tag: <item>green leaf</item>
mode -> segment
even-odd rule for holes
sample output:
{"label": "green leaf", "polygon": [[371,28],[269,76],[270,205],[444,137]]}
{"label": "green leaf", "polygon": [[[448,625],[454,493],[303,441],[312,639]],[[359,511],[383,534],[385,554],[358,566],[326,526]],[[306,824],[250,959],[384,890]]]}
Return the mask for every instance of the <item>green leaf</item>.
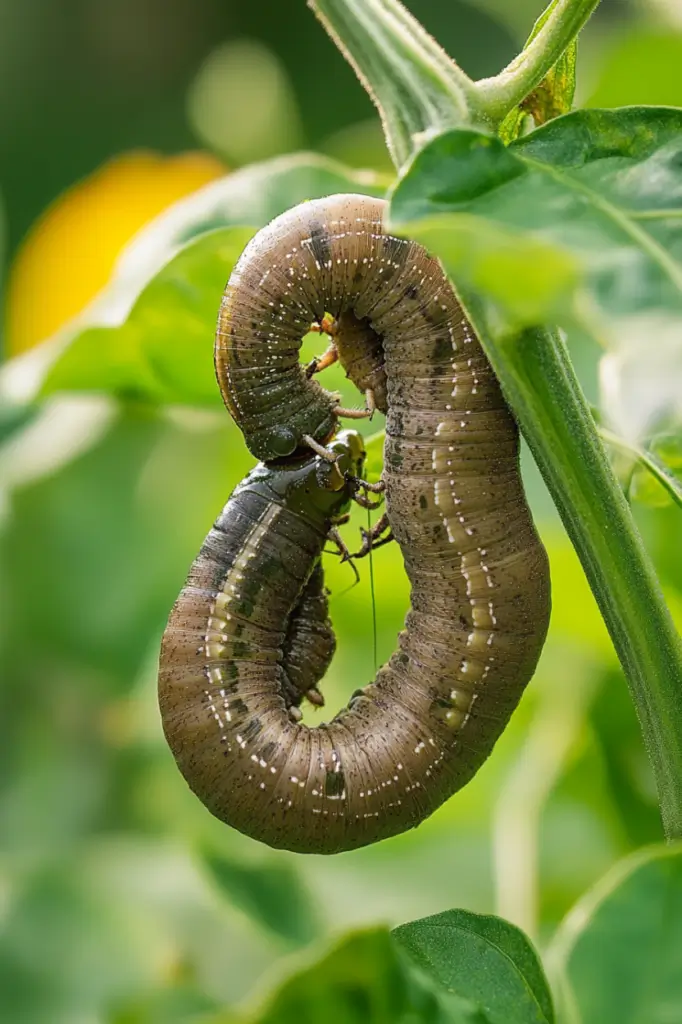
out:
{"label": "green leaf", "polygon": [[499,918],[474,914],[463,910],[452,910],[404,925],[394,930],[393,935],[427,973],[444,987],[481,1005],[491,1024],[553,1024],[554,1016],[549,988],[540,962],[528,939],[519,929]]}
{"label": "green leaf", "polygon": [[160,403],[178,403],[219,408],[222,404],[213,369],[213,337],[218,308],[226,280],[253,230],[244,228],[226,228],[203,235],[184,249],[152,279],[139,296],[125,323],[118,327],[91,327],[78,334],[47,374],[42,391],[43,395],[61,391],[102,391],[120,396]]}
{"label": "green leaf", "polygon": [[622,862],[571,911],[555,938],[550,953],[553,970],[565,980],[566,1021],[592,1024],[672,1024],[680,1018],[682,997],[682,848],[677,844],[649,848]]}
{"label": "green leaf", "polygon": [[58,391],[100,391],[160,403],[182,403],[219,408],[220,398],[213,376],[212,361],[213,338],[221,294],[236,258],[253,232],[284,211],[305,200],[339,192],[384,193],[384,184],[374,172],[350,171],[334,161],[312,154],[298,154],[247,167],[212,184],[174,205],[143,229],[122,254],[111,282],[86,314],[68,330],[34,378],[46,394]]}
{"label": "green leaf", "polygon": [[676,470],[682,470],[682,434],[678,432],[664,432],[657,435],[653,438],[650,446],[652,453],[660,459],[669,469]]}
{"label": "green leaf", "polygon": [[[392,224],[421,242],[442,259],[454,280],[481,294],[489,318],[499,329],[548,323],[577,324],[608,350],[600,371],[606,417],[628,441],[642,437],[662,415],[682,413],[680,334],[682,324],[682,111],[664,108],[631,108],[618,111],[578,111],[561,117],[505,148],[499,140],[471,131],[452,131],[435,139],[422,150],[394,191],[391,208]],[[474,222],[480,231],[471,256],[465,240]]]}
{"label": "green leaf", "polygon": [[300,153],[280,157],[245,167],[205,187],[183,200],[179,201],[141,230],[122,255],[111,283],[111,297],[117,308],[124,303],[131,304],[143,285],[161,269],[180,248],[199,236],[220,228],[246,225],[259,228],[300,202],[339,192],[356,192],[373,195],[383,195],[388,182],[375,172],[349,169],[336,161],[315,153]]}
{"label": "green leaf", "polygon": [[[655,507],[666,503],[661,497],[666,497],[682,507],[682,481],[668,469],[664,462],[653,451],[631,444],[604,428],[600,428],[599,433],[608,446],[631,456],[641,468],[640,473],[633,482],[631,496]],[[651,486],[644,495],[636,492],[637,486],[642,487],[642,482],[637,483],[641,475],[645,487],[648,482]]]}
{"label": "green leaf", "polygon": [[237,861],[222,853],[218,854],[205,852],[202,858],[216,884],[229,901],[247,913],[249,917],[291,944],[302,945],[309,943],[319,934],[319,924],[311,896],[302,882],[300,875],[289,861],[276,860],[252,865]]}
{"label": "green leaf", "polygon": [[[510,112],[500,126],[498,133],[505,143],[511,142],[521,134],[524,118],[529,114],[533,119],[535,126],[539,126],[556,117],[566,113],[571,109],[575,90],[575,71],[578,40],[574,39],[543,79],[521,103]],[[528,48],[559,3],[559,0],[553,0],[537,20],[525,45],[524,50]]]}
{"label": "green leaf", "polygon": [[254,1018],[254,1024],[351,1024],[491,1024],[487,1015],[467,999],[439,990],[409,963],[386,930],[379,928],[348,935],[320,960],[288,978]]}

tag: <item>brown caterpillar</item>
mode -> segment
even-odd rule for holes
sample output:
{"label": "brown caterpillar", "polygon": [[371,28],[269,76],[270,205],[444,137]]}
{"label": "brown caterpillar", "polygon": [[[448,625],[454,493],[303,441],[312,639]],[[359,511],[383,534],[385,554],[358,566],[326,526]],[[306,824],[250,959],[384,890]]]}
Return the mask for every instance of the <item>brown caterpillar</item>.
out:
{"label": "brown caterpillar", "polygon": [[[519,473],[517,429],[488,362],[439,264],[417,244],[388,236],[381,227],[385,203],[363,196],[337,196],[304,204],[277,219],[250,241],[224,293],[216,342],[216,369],[223,394],[252,451],[266,460],[314,447],[318,475],[327,455],[323,447],[343,411],[298,363],[300,339],[314,321],[333,316],[335,345],[323,362],[340,357],[350,378],[387,412],[384,475],[388,523],[401,548],[412,587],[411,608],[395,654],[365,689],[331,723],[312,729],[289,722],[279,687],[263,669],[263,660],[282,661],[277,642],[295,606],[305,577],[294,592],[269,586],[278,573],[255,571],[255,554],[243,576],[267,601],[259,610],[275,634],[272,643],[243,649],[233,641],[213,659],[200,655],[197,643],[211,634],[212,609],[247,541],[239,533],[229,557],[218,556],[197,597],[192,589],[183,591],[167,629],[161,663],[161,698],[166,734],[185,777],[217,817],[272,845],[305,852],[336,852],[394,835],[420,822],[475,774],[504,728],[536,666],[548,625],[550,605],[548,563],[528,510]],[[291,507],[292,494],[286,487],[275,503],[281,510],[258,537],[274,550],[288,551],[290,512],[310,521],[310,507]],[[239,735],[227,757],[224,736],[237,737],[236,726],[215,724],[218,697],[228,674],[229,696],[243,703]],[[318,546],[327,525],[317,524]],[[308,556],[308,574],[320,553]]]}

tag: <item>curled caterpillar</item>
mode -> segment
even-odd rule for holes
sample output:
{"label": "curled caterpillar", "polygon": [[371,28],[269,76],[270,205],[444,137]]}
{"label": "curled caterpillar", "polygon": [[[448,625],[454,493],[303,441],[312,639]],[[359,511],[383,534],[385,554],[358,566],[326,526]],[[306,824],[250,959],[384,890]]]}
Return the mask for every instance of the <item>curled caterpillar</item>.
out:
{"label": "curled caterpillar", "polygon": [[[304,852],[335,852],[365,845],[417,825],[475,774],[504,728],[536,666],[549,623],[550,591],[547,559],[532,522],[518,470],[518,431],[479,343],[438,263],[417,244],[388,236],[381,226],[385,203],[362,196],[337,196],[300,205],[257,234],[242,255],[225,292],[216,342],[216,370],[223,395],[251,450],[265,460],[315,450],[299,462],[297,471],[319,477],[326,461],[339,456],[324,448],[343,411],[298,362],[300,340],[313,322],[333,321],[334,347],[322,363],[339,356],[349,376],[378,408],[387,411],[384,471],[388,526],[399,543],[412,588],[411,605],[397,651],[377,675],[330,723],[312,729],[290,721],[274,666],[283,660],[279,641],[324,542],[327,521],[319,522],[304,543],[302,523],[310,524],[317,488],[298,492],[278,483],[271,512],[251,513],[253,535],[230,526],[241,488],[224,512],[225,553],[219,553],[210,537],[171,616],[161,656],[161,699],[166,735],[187,780],[216,816],[271,845]],[[243,648],[214,610],[231,603],[235,558],[244,582],[258,594],[260,634]],[[281,587],[277,570],[260,571],[253,536],[300,574]],[[220,711],[221,700],[240,700],[239,733]],[[294,472],[287,462],[256,470],[256,481],[267,475]],[[356,486],[347,476],[340,492],[348,503]],[[218,630],[227,647],[207,641]],[[291,555],[293,532],[302,550]]]}

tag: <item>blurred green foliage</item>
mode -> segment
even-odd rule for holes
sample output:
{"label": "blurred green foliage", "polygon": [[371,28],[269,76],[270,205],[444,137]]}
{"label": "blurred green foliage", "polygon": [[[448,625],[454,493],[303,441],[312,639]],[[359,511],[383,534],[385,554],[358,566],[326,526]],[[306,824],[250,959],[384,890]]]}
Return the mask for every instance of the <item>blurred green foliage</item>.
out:
{"label": "blurred green foliage", "polygon": [[[56,397],[36,415],[7,407],[0,414],[0,576],[0,1020],[9,1024],[170,1024],[193,1021],[438,1021],[444,996],[413,980],[380,922],[395,924],[453,907],[511,916],[543,946],[575,900],[621,855],[660,838],[660,820],[636,718],[602,620],[535,467],[524,455],[524,480],[551,561],[554,597],[551,633],[535,678],[493,756],[470,785],[417,830],[386,843],[330,859],[274,853],[215,822],[187,790],[163,742],[156,709],[155,676],[159,640],[170,608],[209,524],[252,462],[210,382],[211,337],[196,377],[194,360],[172,386],[184,386],[213,409],[156,410],[142,403],[123,372],[122,398],[100,430],[79,419],[66,429],[68,399]],[[172,150],[198,144],[186,112],[188,92],[206,58],[225,41],[254,38],[279,59],[296,98],[297,140],[332,153],[351,166],[387,167],[370,102],[303,4],[214,0],[122,3],[0,0],[7,28],[0,43],[0,187],[6,199],[11,248],[55,194],[113,153],[136,144]],[[663,26],[653,13],[608,4],[586,35],[578,71],[588,103],[678,102],[682,23]],[[512,54],[540,9],[536,3],[466,5],[414,0],[409,6],[473,76],[494,73]],[[330,556],[326,566],[339,649],[324,686],[331,712],[374,674],[369,576],[354,587],[351,572]],[[672,605],[679,611],[682,594],[679,508],[650,504],[634,510]],[[398,552],[388,546],[375,554],[379,663],[391,653],[407,607],[408,588]],[[83,335],[105,364],[109,331],[119,365],[123,338],[145,314],[145,291],[123,328],[94,327]],[[164,344],[187,326],[172,317],[158,325],[149,377],[157,389]],[[577,333],[571,346],[583,380],[595,384],[597,353]],[[161,288],[169,309],[185,276],[172,277],[182,254],[147,289]],[[471,1024],[487,1021],[460,990],[456,1013]],[[581,938],[571,963],[584,973],[593,939]],[[324,381],[355,401],[336,367]],[[659,455],[674,468],[675,433]],[[359,931],[324,953],[333,936],[358,927]],[[210,295],[194,292],[201,310],[211,307]],[[306,947],[307,968],[297,968],[298,947]],[[233,236],[226,233],[226,263],[233,258]],[[309,338],[305,355],[319,348],[319,339]],[[367,523],[357,512],[350,530]]]}
{"label": "blurred green foliage", "polygon": [[680,902],[682,898],[682,859],[680,845],[669,847],[653,847],[643,850],[612,870],[604,880],[577,905],[556,937],[549,955],[556,979],[564,978],[563,1011],[567,1020],[579,1020],[587,1024],[633,1024],[637,1021],[676,1020],[682,1000],[682,976],[679,971],[680,927]]}

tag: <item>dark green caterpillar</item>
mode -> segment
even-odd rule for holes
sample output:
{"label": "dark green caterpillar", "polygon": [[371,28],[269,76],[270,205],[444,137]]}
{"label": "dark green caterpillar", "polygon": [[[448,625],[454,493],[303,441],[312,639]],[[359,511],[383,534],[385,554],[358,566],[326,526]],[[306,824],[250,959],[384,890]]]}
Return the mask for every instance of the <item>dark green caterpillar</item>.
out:
{"label": "dark green caterpillar", "polygon": [[[440,267],[419,245],[386,235],[381,222],[386,204],[364,196],[338,196],[298,206],[255,236],[236,267],[224,296],[216,345],[216,369],[223,394],[252,451],[266,460],[296,453],[300,472],[317,480],[327,460],[338,456],[324,448],[343,411],[297,362],[300,339],[314,321],[333,332],[334,345],[322,363],[339,356],[351,378],[387,416],[384,461],[387,522],[400,545],[412,587],[411,606],[398,649],[370,686],[330,723],[313,729],[291,723],[281,691],[282,638],[321,549],[328,522],[319,510],[317,489],[290,492],[277,474],[294,472],[290,463],[261,470],[281,493],[271,506],[259,490],[260,511],[249,516],[269,554],[266,572],[238,520],[225,519],[227,554],[207,549],[192,569],[202,595],[183,590],[163,641],[161,689],[165,731],[186,778],[213,812],[232,825],[275,846],[307,852],[335,852],[382,839],[416,825],[470,779],[490,753],[535,669],[549,622],[550,594],[547,558],[533,526],[519,475],[517,430],[489,364]],[[230,637],[203,656],[196,637],[213,635],[213,606],[238,559],[253,597],[236,622],[248,633],[248,644]],[[224,673],[231,674],[234,690],[224,699],[241,701],[238,739],[219,718]],[[359,465],[349,471],[338,497],[348,501],[358,487]]]}
{"label": "dark green caterpillar", "polygon": [[[304,697],[319,705],[324,702],[316,686],[334,654],[334,637],[329,622],[320,559],[322,548],[355,494],[364,456],[361,438],[353,432],[342,432],[326,451],[332,460],[316,456],[257,467],[236,489],[206,539],[173,610],[163,638],[159,678],[159,698],[165,734],[179,766],[192,789],[217,816],[271,844],[306,850],[317,827],[314,810],[298,801],[301,779],[317,765],[310,785],[323,790],[339,786],[341,763],[334,751],[331,725],[313,731],[299,724],[299,706]],[[281,773],[285,764],[298,781],[288,783]]]}

